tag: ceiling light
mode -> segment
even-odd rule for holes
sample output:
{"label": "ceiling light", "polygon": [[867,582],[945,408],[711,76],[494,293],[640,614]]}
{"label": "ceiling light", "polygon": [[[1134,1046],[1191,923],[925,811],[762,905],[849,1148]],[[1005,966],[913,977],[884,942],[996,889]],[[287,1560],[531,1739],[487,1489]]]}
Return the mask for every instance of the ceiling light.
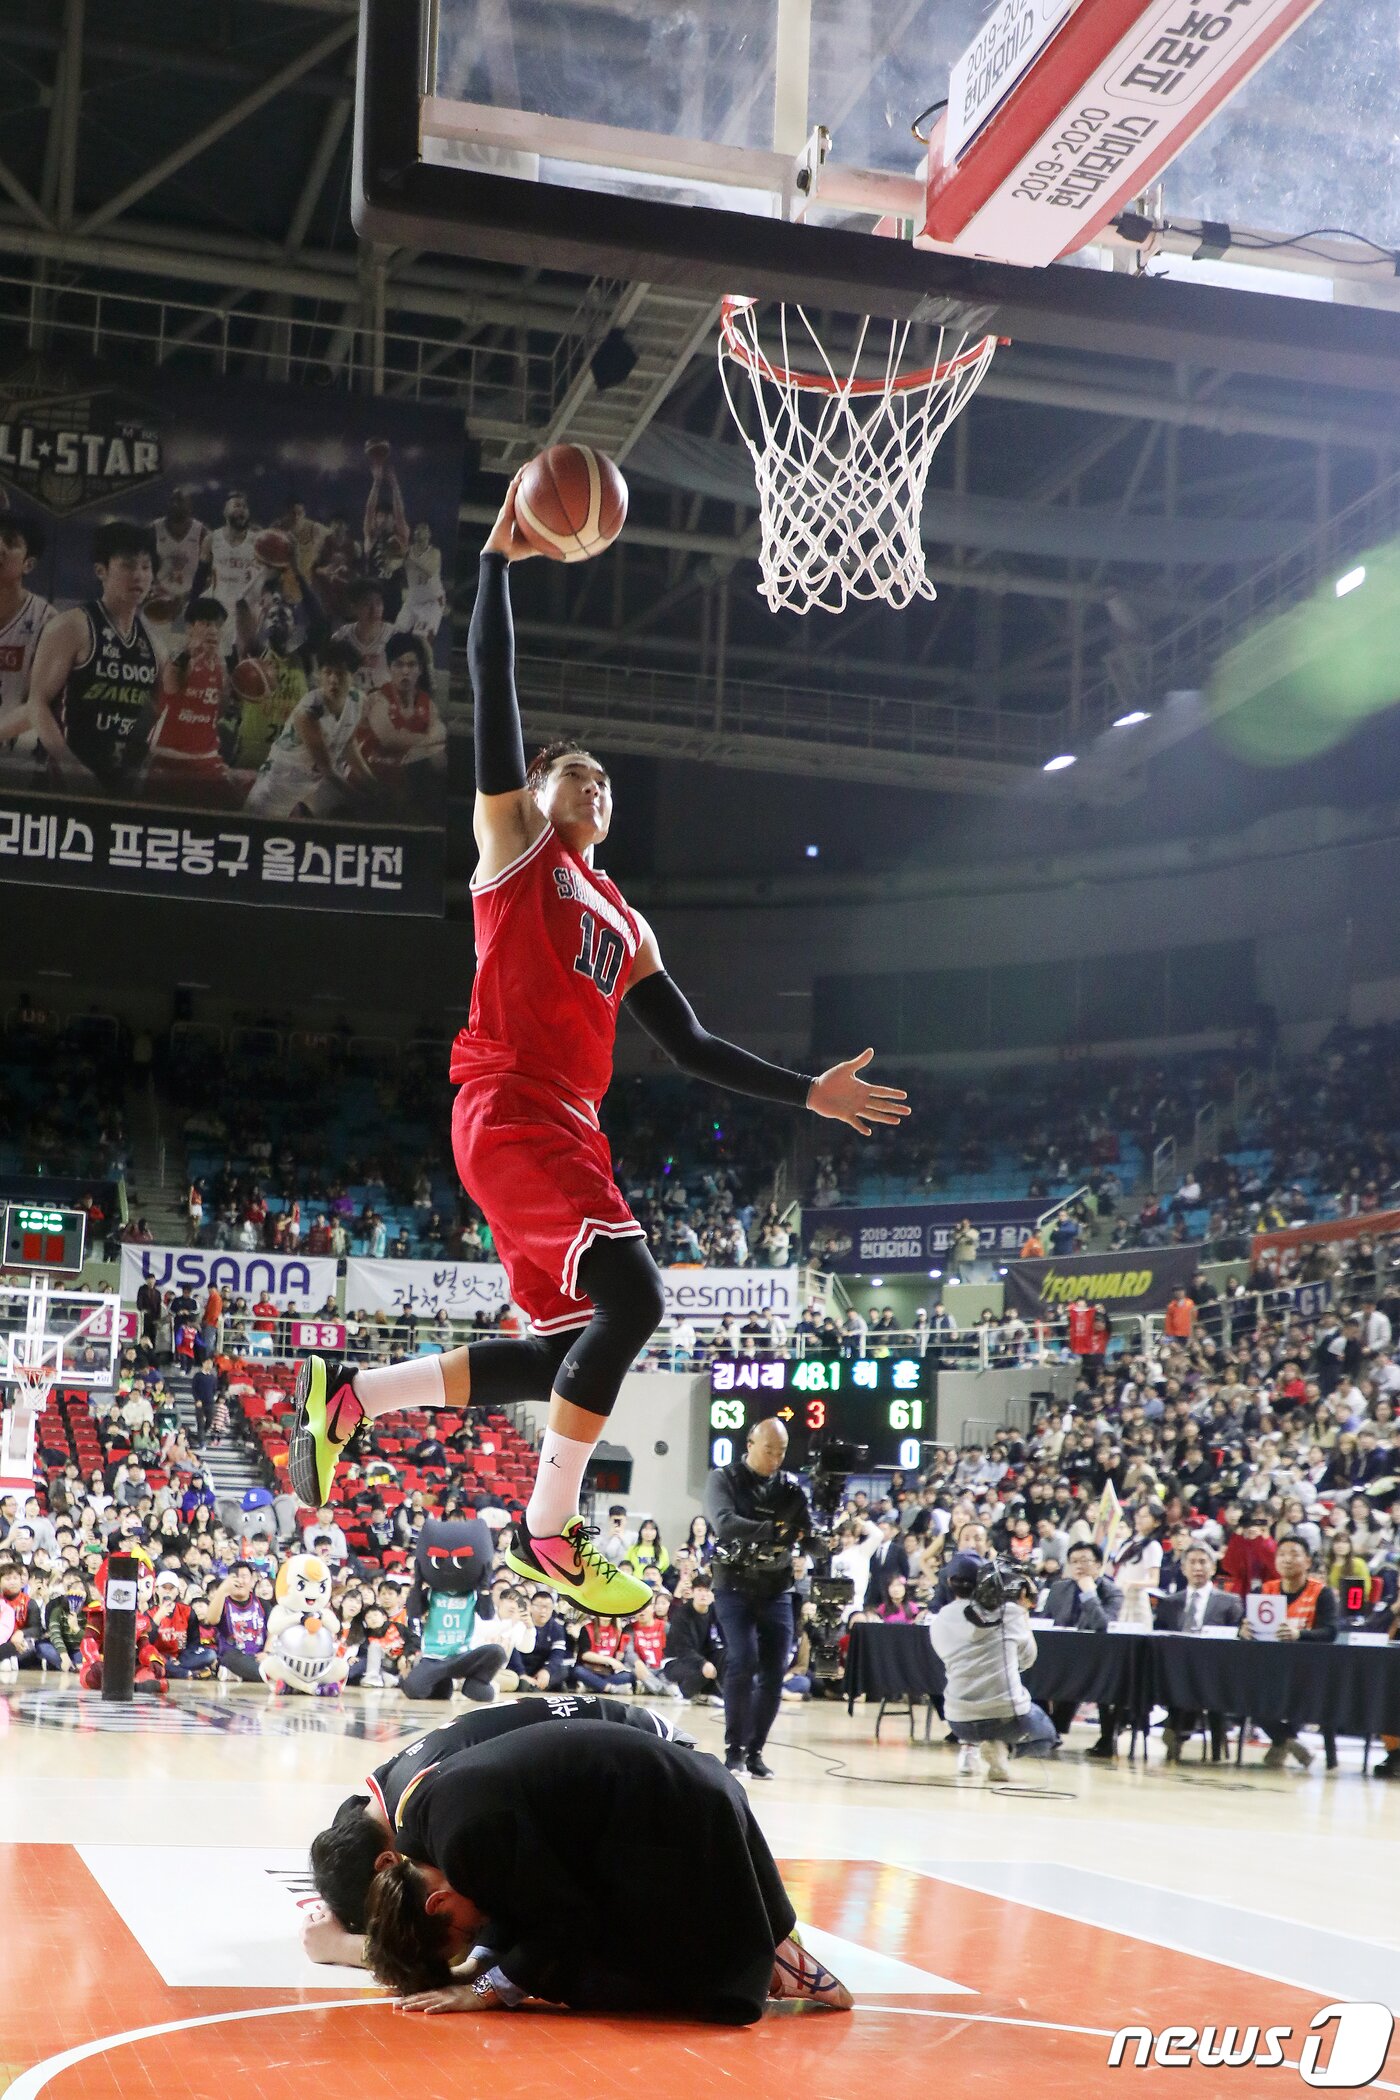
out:
{"label": "ceiling light", "polygon": [[1076,755],[1067,753],[1055,756],[1044,764],[1043,770],[1048,773],[1058,772],[1073,766],[1077,761]]}
{"label": "ceiling light", "polygon": [[1363,585],[1368,574],[1364,565],[1350,570],[1337,580],[1335,586],[1335,595],[1339,600]]}
{"label": "ceiling light", "polygon": [[1118,728],[1137,725],[1151,718],[1147,710],[1135,709],[1116,719],[1112,726]]}

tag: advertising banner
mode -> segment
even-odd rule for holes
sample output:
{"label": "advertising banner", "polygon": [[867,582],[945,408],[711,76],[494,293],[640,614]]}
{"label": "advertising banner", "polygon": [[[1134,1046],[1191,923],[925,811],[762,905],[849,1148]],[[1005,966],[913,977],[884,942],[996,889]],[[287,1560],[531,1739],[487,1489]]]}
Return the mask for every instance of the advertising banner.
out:
{"label": "advertising banner", "polygon": [[1322,1243],[1345,1242],[1365,1237],[1372,1238],[1400,1233],[1400,1210],[1389,1209],[1254,1234],[1251,1244],[1252,1255],[1256,1258],[1264,1251]]}
{"label": "advertising banner", "polygon": [[463,439],[460,416],[402,401],[159,378],[32,363],[0,382],[0,880],[312,908],[437,915],[442,908],[448,741],[444,717]]}
{"label": "advertising banner", "polygon": [[[496,1315],[510,1299],[504,1269],[495,1262],[412,1261],[351,1257],[346,1264],[345,1305],[347,1313],[413,1311],[420,1320],[431,1320],[441,1312],[451,1319],[469,1320],[481,1313]],[[687,1316],[699,1327],[715,1324],[728,1312],[742,1320],[754,1311],[772,1312],[790,1325],[800,1312],[798,1270],[662,1268],[668,1320]]]}
{"label": "advertising banner", "polygon": [[956,1228],[966,1219],[978,1229],[980,1259],[1011,1260],[1049,1205],[1042,1199],[1008,1199],[999,1201],[846,1208],[805,1212],[804,1223],[807,1257],[814,1265],[832,1271],[858,1274],[876,1266],[892,1274],[943,1266]]}
{"label": "advertising banner", "polygon": [[1010,1263],[1004,1281],[1005,1305],[1031,1317],[1052,1317],[1077,1300],[1104,1304],[1111,1317],[1116,1313],[1147,1314],[1164,1310],[1177,1286],[1188,1287],[1200,1264],[1201,1246],[1194,1244],[1180,1247],[1128,1249],[1121,1252],[1060,1257]]}
{"label": "advertising banner", "polygon": [[149,1279],[163,1291],[187,1289],[197,1300],[216,1284],[227,1303],[240,1296],[251,1301],[264,1294],[281,1308],[293,1303],[309,1314],[337,1292],[337,1261],[333,1258],[146,1245],[125,1245],[121,1248],[119,1289],[122,1298],[130,1305],[142,1283]]}

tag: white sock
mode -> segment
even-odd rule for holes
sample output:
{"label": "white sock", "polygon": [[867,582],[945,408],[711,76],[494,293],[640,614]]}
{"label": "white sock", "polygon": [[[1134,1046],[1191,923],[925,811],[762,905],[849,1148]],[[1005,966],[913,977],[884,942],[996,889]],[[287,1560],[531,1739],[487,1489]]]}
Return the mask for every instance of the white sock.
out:
{"label": "white sock", "polygon": [[447,1403],[440,1355],[433,1354],[412,1358],[387,1366],[357,1370],[354,1379],[354,1390],[367,1416],[372,1418],[401,1409],[445,1407]]}
{"label": "white sock", "polygon": [[584,1472],[594,1448],[593,1444],[572,1440],[546,1428],[540,1452],[538,1474],[526,1511],[526,1522],[532,1535],[546,1537],[558,1535],[569,1518],[577,1513]]}

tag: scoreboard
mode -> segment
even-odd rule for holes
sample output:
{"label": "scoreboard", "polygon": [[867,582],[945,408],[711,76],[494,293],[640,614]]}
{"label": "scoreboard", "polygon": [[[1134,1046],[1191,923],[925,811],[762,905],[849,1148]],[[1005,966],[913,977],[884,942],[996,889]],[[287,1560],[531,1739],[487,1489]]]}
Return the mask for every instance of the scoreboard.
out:
{"label": "scoreboard", "polygon": [[64,1274],[79,1274],[84,1264],[87,1216],[84,1211],[37,1204],[12,1202],[4,1208],[3,1244],[0,1248],[0,1269],[47,1270]]}
{"label": "scoreboard", "polygon": [[709,1464],[724,1466],[743,1453],[749,1428],[771,1415],[783,1421],[789,1433],[789,1464],[804,1468],[821,1445],[831,1439],[869,1446],[869,1466],[918,1470],[922,1444],[933,1439],[937,1377],[932,1363],[917,1356],[875,1356],[851,1359],[719,1359],[711,1364],[708,1431]]}

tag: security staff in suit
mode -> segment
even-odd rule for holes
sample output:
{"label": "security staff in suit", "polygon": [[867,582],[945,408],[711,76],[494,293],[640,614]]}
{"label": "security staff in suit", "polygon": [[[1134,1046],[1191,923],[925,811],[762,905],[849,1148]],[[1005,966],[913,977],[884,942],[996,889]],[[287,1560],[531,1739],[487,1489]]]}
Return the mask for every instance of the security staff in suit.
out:
{"label": "security staff in suit", "polygon": [[866,1610],[873,1610],[886,1601],[891,1579],[898,1574],[907,1580],[911,1571],[907,1549],[902,1538],[898,1515],[891,1510],[879,1518],[880,1539],[872,1554],[863,1605]]}
{"label": "security staff in suit", "polygon": [[[1102,1573],[1103,1555],[1097,1544],[1082,1540],[1069,1549],[1067,1574],[1050,1585],[1041,1608],[1056,1626],[1091,1632],[1102,1632],[1121,1615],[1123,1600],[1122,1588]],[[1116,1739],[1120,1723],[1115,1709],[1107,1706],[1100,1709],[1100,1738],[1085,1754],[1098,1759],[1112,1759],[1116,1754]],[[1068,1736],[1075,1712],[1076,1702],[1056,1702],[1049,1711],[1061,1738]]]}
{"label": "security staff in suit", "polygon": [[[1205,1542],[1195,1542],[1184,1551],[1181,1562],[1186,1588],[1160,1600],[1156,1622],[1159,1632],[1194,1633],[1209,1627],[1239,1628],[1245,1612],[1240,1598],[1215,1586],[1216,1555]],[[1161,1733],[1168,1763],[1179,1763],[1182,1745],[1201,1723],[1200,1712],[1173,1708],[1168,1714]],[[1211,1738],[1213,1759],[1218,1762],[1223,1750],[1223,1716],[1215,1712],[1206,1716]]]}

